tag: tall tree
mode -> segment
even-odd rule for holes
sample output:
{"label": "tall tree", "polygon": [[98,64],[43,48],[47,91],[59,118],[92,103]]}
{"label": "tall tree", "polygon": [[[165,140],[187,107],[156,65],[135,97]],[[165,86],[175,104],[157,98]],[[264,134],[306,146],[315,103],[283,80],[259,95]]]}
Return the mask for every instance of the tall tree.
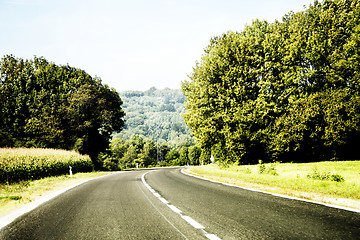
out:
{"label": "tall tree", "polygon": [[88,154],[95,162],[99,153],[107,149],[112,133],[122,131],[124,114],[121,108],[122,102],[117,92],[102,84],[100,78],[93,78],[84,71],[67,65],[59,66],[44,59],[36,57],[32,60],[18,59],[10,55],[2,58],[0,69],[1,78],[0,87],[0,139],[1,146],[10,146],[45,147],[71,149],[75,149],[84,154]]}
{"label": "tall tree", "polygon": [[311,160],[355,158],[357,154],[349,150],[354,147],[353,143],[360,141],[358,116],[360,109],[358,104],[359,84],[360,3],[356,0],[326,0],[321,3],[317,1],[302,12],[285,14],[282,22],[269,23],[256,20],[241,32],[231,32],[212,38],[200,62],[196,64],[188,81],[183,82],[182,89],[186,98],[186,112],[183,118],[207,155],[211,152],[216,158],[225,161],[249,163],[257,163],[259,159],[289,161],[296,159]]}

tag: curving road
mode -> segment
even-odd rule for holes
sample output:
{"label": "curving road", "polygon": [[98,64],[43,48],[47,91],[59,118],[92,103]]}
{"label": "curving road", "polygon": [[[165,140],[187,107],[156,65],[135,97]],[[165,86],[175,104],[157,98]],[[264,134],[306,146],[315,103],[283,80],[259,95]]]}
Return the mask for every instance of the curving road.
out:
{"label": "curving road", "polygon": [[0,231],[0,239],[180,239],[360,239],[360,214],[306,202],[281,198],[267,194],[249,191],[202,180],[181,174],[179,168],[122,172],[88,182],[66,192],[17,219]]}

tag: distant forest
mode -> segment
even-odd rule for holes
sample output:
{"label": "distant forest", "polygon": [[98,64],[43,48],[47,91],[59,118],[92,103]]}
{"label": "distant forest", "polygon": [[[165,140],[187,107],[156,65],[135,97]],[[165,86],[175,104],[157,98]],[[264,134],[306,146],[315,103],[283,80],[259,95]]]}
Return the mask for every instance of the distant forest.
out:
{"label": "distant forest", "polygon": [[185,105],[184,107],[185,98],[180,89],[171,89],[167,88],[160,90],[153,87],[146,91],[125,91],[119,93],[123,102],[122,108],[126,112],[124,129],[113,137],[116,138],[121,138],[125,140],[131,139],[133,135],[138,135],[162,144],[166,143],[173,147],[179,149],[184,146],[189,146],[193,144],[193,138],[190,133],[190,130],[184,122],[181,114],[185,112]]}

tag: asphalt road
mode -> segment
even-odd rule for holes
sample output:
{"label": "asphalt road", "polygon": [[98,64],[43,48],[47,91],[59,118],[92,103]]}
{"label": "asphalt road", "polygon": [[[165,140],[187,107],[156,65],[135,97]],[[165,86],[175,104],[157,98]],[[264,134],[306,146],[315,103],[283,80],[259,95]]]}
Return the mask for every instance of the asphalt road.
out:
{"label": "asphalt road", "polygon": [[281,198],[267,194],[249,191],[206,181],[187,176],[180,173],[180,169],[160,169],[151,171],[147,170],[127,172],[122,172],[88,182],[70,190],[17,219],[0,231],[0,239],[180,239],[356,239],[360,239],[360,214],[306,202]]}

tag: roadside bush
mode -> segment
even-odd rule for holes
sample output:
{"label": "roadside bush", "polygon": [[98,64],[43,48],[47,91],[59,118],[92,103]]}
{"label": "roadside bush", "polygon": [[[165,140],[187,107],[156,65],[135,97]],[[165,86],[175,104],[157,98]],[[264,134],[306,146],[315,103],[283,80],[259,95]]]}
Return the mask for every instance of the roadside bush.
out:
{"label": "roadside bush", "polygon": [[262,160],[259,160],[258,168],[259,172],[259,174],[268,174],[276,176],[278,176],[277,169],[276,171],[275,163],[271,163],[270,165],[266,166],[263,162]]}
{"label": "roadside bush", "polygon": [[307,173],[307,178],[317,180],[326,180],[338,182],[343,182],[345,181],[344,177],[338,174],[332,174],[329,172],[322,172],[315,168],[314,168],[312,172],[308,174]]}

